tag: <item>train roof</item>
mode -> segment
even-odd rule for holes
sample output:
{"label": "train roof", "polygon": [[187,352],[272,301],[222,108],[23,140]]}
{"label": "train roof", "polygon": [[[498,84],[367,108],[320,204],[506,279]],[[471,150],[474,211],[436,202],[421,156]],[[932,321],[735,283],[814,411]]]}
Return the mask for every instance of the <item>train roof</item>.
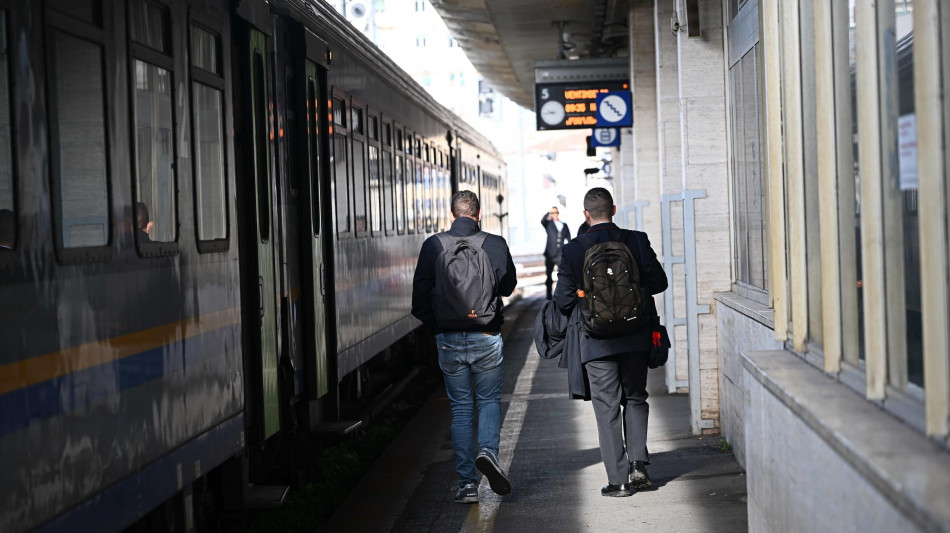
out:
{"label": "train roof", "polygon": [[305,26],[322,38],[331,37],[347,47],[347,51],[368,65],[372,65],[381,76],[408,97],[421,103],[451,125],[454,132],[467,142],[491,154],[503,163],[504,159],[499,151],[491,141],[464,120],[438,102],[406,72],[331,6],[323,0],[272,0],[273,5],[286,6],[297,19],[303,21]]}

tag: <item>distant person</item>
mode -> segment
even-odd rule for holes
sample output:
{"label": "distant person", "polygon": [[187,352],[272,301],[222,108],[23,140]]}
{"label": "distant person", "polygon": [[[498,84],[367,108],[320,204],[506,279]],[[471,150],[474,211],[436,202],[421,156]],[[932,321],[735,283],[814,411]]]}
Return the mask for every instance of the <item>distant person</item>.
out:
{"label": "distant person", "polygon": [[14,212],[8,209],[7,209],[0,209],[0,248],[5,249],[13,249],[15,243],[16,231],[16,224]]}
{"label": "distant person", "polygon": [[151,242],[149,232],[154,223],[150,221],[150,217],[148,209],[145,203],[141,202],[137,202],[135,206],[135,219],[137,239],[141,242]]}
{"label": "distant person", "polygon": [[[455,503],[478,503],[478,470],[486,476],[493,491],[502,495],[511,492],[511,485],[498,460],[501,421],[500,401],[503,382],[502,297],[512,294],[517,282],[515,267],[506,242],[502,237],[480,231],[479,224],[481,213],[478,196],[466,190],[453,194],[451,208],[453,222],[450,229],[427,238],[421,248],[413,280],[412,312],[436,337],[439,361],[452,411],[451,431],[458,481]],[[474,432],[474,409],[478,409],[478,429]]]}
{"label": "distant person", "polygon": [[552,293],[553,281],[552,274],[555,266],[559,264],[561,257],[561,250],[563,245],[571,240],[571,234],[568,226],[559,220],[559,209],[554,205],[542,219],[541,223],[545,229],[546,233],[546,243],[544,253],[546,273],[546,289],[547,299],[552,299]]}
{"label": "distant person", "polygon": [[585,220],[578,228],[577,232],[577,236],[581,235],[586,234],[590,227],[590,224]]}
{"label": "distant person", "polygon": [[[667,278],[644,232],[621,230],[611,221],[617,209],[608,190],[594,187],[584,196],[584,214],[591,227],[588,231],[564,246],[554,302],[564,315],[570,316],[579,304],[584,332],[580,337],[580,357],[589,381],[590,393],[598,430],[599,444],[609,483],[601,489],[602,496],[631,496],[635,491],[652,487],[652,482],[644,466],[650,463],[646,444],[649,409],[646,387],[649,356],[652,346],[652,319],[657,315],[652,296],[667,289]],[[617,296],[617,287],[638,286],[640,290],[640,306],[635,316],[618,314],[629,310],[630,300]],[[617,266],[631,259],[639,272],[639,284],[619,270]],[[585,287],[586,269],[602,279]],[[603,297],[599,300],[590,300],[598,293]],[[604,320],[604,315],[611,317],[610,321]]]}

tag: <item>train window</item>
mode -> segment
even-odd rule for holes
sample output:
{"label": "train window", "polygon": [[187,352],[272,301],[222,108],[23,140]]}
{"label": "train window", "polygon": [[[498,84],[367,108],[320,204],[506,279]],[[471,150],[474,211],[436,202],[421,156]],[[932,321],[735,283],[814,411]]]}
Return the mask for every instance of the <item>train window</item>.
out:
{"label": "train window", "polygon": [[379,142],[379,133],[378,118],[372,115],[368,115],[368,136],[370,140]]}
{"label": "train window", "polygon": [[224,105],[222,91],[194,81],[192,86],[194,115],[195,184],[197,223],[197,232],[199,241],[224,239],[228,238],[227,229],[226,177],[224,155]]}
{"label": "train window", "polygon": [[314,79],[310,77],[307,82],[308,90],[308,112],[307,116],[309,140],[310,158],[312,213],[312,223],[314,235],[319,235],[320,229],[319,174],[320,170],[319,157],[319,116],[317,87]]}
{"label": "train window", "polygon": [[102,9],[101,0],[49,0],[47,4],[50,8],[67,14],[78,19],[98,27],[102,27]]}
{"label": "train window", "polygon": [[362,110],[355,103],[351,103],[351,126],[355,129],[351,130],[352,152],[352,174],[353,215],[356,233],[361,236],[369,230],[367,199],[366,151],[365,140],[361,130],[356,130],[356,126],[362,124]]}
{"label": "train window", "polygon": [[334,124],[347,129],[346,108],[345,100],[341,98],[333,98],[332,103],[332,115]]}
{"label": "train window", "polygon": [[389,124],[384,124],[383,131],[383,142],[385,146],[392,146],[392,126]]}
{"label": "train window", "polygon": [[378,121],[377,117],[371,115],[367,115],[368,119],[369,132],[370,138],[367,144],[368,166],[368,172],[367,176],[368,186],[369,220],[370,228],[374,235],[382,231],[382,210],[383,208],[381,194],[380,157],[378,142]]}
{"label": "train window", "polygon": [[14,199],[14,191],[12,147],[8,63],[9,55],[7,45],[6,22],[6,16],[4,11],[0,10],[0,250],[15,248],[17,232]]}
{"label": "train window", "polygon": [[164,53],[171,54],[171,40],[169,34],[170,26],[168,9],[163,6],[157,5],[145,0],[140,0],[129,3],[130,14],[129,19],[130,33],[133,41],[145,45],[154,50]]}
{"label": "train window", "polygon": [[221,75],[221,48],[219,36],[196,26],[192,26],[191,31],[191,56],[192,66],[209,73]]}
{"label": "train window", "polygon": [[351,119],[350,128],[353,133],[364,134],[363,110],[355,105],[351,106]]}
{"label": "train window", "polygon": [[135,142],[135,175],[136,215],[137,236],[146,242],[171,242],[177,239],[177,215],[175,174],[173,168],[172,84],[171,73],[167,70],[136,59],[133,64],[135,80],[133,114]]}
{"label": "train window", "polygon": [[50,49],[51,81],[50,89],[51,135],[51,167],[53,179],[54,216],[57,229],[57,244],[63,248],[107,246],[110,224],[110,206],[108,190],[105,93],[103,63],[103,48],[99,45],[53,29]]}
{"label": "train window", "polygon": [[[392,233],[395,228],[395,199],[396,195],[394,187],[393,164],[393,155],[392,151],[384,146],[382,153],[382,179],[383,189],[382,193],[383,213],[383,223],[386,233]],[[383,131],[385,141],[386,135],[390,128],[390,124],[384,124]]]}
{"label": "train window", "polygon": [[228,227],[227,192],[224,124],[224,80],[220,75],[220,36],[192,25],[190,35],[192,91],[195,209],[196,228],[199,252],[227,251]]}
{"label": "train window", "polygon": [[395,150],[401,152],[403,151],[403,134],[401,130],[397,128],[395,134]]}

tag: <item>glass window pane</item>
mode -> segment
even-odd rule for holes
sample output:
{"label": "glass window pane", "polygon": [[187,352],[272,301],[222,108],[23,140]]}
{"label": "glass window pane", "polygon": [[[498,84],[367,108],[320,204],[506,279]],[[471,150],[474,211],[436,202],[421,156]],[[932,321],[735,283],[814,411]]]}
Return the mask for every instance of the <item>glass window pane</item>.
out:
{"label": "glass window pane", "polygon": [[170,40],[168,34],[170,24],[167,8],[142,0],[134,0],[130,5],[130,31],[132,40],[164,53],[170,53]]}
{"label": "glass window pane", "polygon": [[368,151],[369,155],[368,159],[369,165],[368,181],[369,185],[369,199],[371,230],[377,234],[381,229],[381,212],[382,206],[379,161],[379,149],[375,146],[369,144]]}
{"label": "glass window pane", "polygon": [[14,200],[15,196],[13,175],[14,171],[12,153],[11,120],[10,109],[9,68],[5,12],[0,11],[0,249],[11,249],[15,246],[16,236],[16,221]]}
{"label": "glass window pane", "polygon": [[223,106],[223,96],[221,91],[198,83],[193,83],[195,144],[195,189],[196,199],[198,240],[227,239],[227,230],[226,179],[224,157]]}
{"label": "glass window pane", "polygon": [[353,178],[354,216],[355,226],[356,231],[361,233],[367,231],[368,227],[367,212],[366,189],[365,147],[363,142],[357,140],[353,140]]}
{"label": "glass window pane", "polygon": [[320,207],[319,174],[320,170],[319,149],[319,101],[315,82],[311,77],[308,81],[308,133],[310,145],[310,175],[312,223],[313,235],[320,235]]}
{"label": "glass window pane", "polygon": [[414,228],[412,225],[412,193],[409,176],[405,171],[405,158],[397,153],[395,160],[395,177],[397,220],[397,230],[407,229],[411,232]]}
{"label": "glass window pane", "polygon": [[332,98],[332,109],[333,123],[344,128],[347,128],[346,115],[346,105],[344,100],[340,98]]}
{"label": "glass window pane", "polygon": [[220,40],[219,36],[198,27],[192,26],[191,31],[191,60],[193,66],[211,73],[218,74],[222,74],[220,63]]}
{"label": "glass window pane", "polygon": [[416,160],[411,160],[407,159],[407,164],[412,161],[411,165],[413,173],[414,187],[414,205],[413,210],[415,217],[415,227],[420,233],[425,231],[424,213],[423,209],[425,200],[423,184],[422,165]]}
{"label": "glass window pane", "polygon": [[256,195],[258,207],[258,217],[259,233],[261,242],[267,242],[270,238],[271,213],[270,208],[270,189],[268,153],[269,132],[265,69],[263,54],[256,50],[253,61],[253,84],[252,88],[255,153]]}
{"label": "glass window pane", "polygon": [[348,185],[347,175],[348,165],[346,135],[334,135],[333,165],[334,169],[333,191],[331,191],[335,200],[337,221],[337,233],[347,233],[351,231],[350,219]]}
{"label": "glass window pane", "polygon": [[139,60],[134,60],[135,91],[134,116],[136,144],[136,217],[137,237],[148,242],[171,242],[177,239],[177,215],[175,178],[173,170],[172,82],[170,72]]}
{"label": "glass window pane", "polygon": [[[850,289],[846,286],[843,290],[854,290],[857,294],[858,360],[863,360],[865,356],[864,316],[863,295],[863,274],[861,248],[861,212],[859,150],[856,73],[858,46],[855,37],[855,8],[856,0],[849,0],[849,17],[848,26],[849,44],[851,124],[854,177],[853,189],[854,193],[853,203],[854,215],[854,249],[856,261],[854,266],[857,280],[856,287]],[[846,198],[840,198],[841,203],[849,200]],[[852,265],[842,265],[842,268],[850,268]],[[851,364],[859,362],[851,360]]]}
{"label": "glass window pane", "polygon": [[393,154],[384,151],[382,161],[383,187],[382,199],[383,207],[383,213],[385,229],[388,231],[395,229],[395,199],[393,171],[393,166],[392,164]]}
{"label": "glass window pane", "polygon": [[110,220],[106,160],[106,141],[102,50],[100,46],[54,30],[51,58],[54,75],[50,87],[52,120],[51,137],[52,169],[54,185],[54,208],[59,244],[65,248],[100,246],[107,245]]}
{"label": "glass window pane", "polygon": [[923,387],[923,360],[920,275],[921,269],[919,243],[919,223],[917,207],[917,142],[914,85],[914,32],[912,2],[897,0],[895,13],[896,41],[895,50],[897,62],[897,127],[898,183],[902,192],[901,223],[903,234],[903,253],[907,355],[907,382]]}

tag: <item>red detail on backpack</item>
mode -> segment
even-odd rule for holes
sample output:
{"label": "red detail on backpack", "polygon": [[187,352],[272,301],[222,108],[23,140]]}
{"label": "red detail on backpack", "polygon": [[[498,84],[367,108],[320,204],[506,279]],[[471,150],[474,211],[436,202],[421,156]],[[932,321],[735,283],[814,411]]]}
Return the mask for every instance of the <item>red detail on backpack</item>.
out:
{"label": "red detail on backpack", "polygon": [[662,346],[661,345],[661,334],[659,331],[656,331],[652,332],[652,340],[653,346],[658,347]]}

